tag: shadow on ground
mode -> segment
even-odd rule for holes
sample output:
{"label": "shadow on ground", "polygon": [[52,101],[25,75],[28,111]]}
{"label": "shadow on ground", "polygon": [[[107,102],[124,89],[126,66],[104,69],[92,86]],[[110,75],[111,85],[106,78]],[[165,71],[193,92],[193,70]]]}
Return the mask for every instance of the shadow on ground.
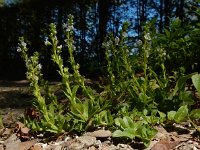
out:
{"label": "shadow on ground", "polygon": [[31,104],[33,97],[30,92],[28,85],[28,81],[24,80],[20,80],[22,81],[0,81],[0,109],[9,108],[24,108],[31,105]]}

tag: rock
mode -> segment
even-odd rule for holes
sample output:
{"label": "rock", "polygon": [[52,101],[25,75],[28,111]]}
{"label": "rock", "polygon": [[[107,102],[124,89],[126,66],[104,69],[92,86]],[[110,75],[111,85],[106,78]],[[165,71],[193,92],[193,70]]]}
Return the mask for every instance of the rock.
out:
{"label": "rock", "polygon": [[4,146],[6,147],[5,150],[23,150],[21,149],[20,148],[20,141],[15,141],[13,142],[8,143]]}
{"label": "rock", "polygon": [[6,128],[4,132],[2,134],[3,136],[7,136],[12,134],[12,129]]}
{"label": "rock", "polygon": [[96,142],[96,137],[88,136],[81,136],[76,139],[73,139],[66,142],[65,143],[63,147],[64,147],[68,150],[81,150],[88,149],[90,147],[94,146]]}
{"label": "rock", "polygon": [[17,134],[12,134],[8,139],[4,141],[4,145],[7,145],[8,143],[12,143],[16,141],[20,141],[19,140],[16,135]]}
{"label": "rock", "polygon": [[87,149],[89,150],[98,150],[93,146],[92,146]]}
{"label": "rock", "polygon": [[119,150],[132,150],[134,149],[130,146],[126,144],[118,144],[117,147]]}
{"label": "rock", "polygon": [[3,145],[0,145],[0,150],[4,150],[4,149]]}
{"label": "rock", "polygon": [[118,148],[117,147],[113,145],[109,145],[105,144],[106,145],[103,145],[98,149],[103,150],[118,150]]}
{"label": "rock", "polygon": [[4,144],[6,148],[5,150],[27,150],[31,148],[37,141],[38,140],[33,140],[24,142],[20,142],[20,140],[15,140],[14,138],[10,138],[10,139],[4,142]]}
{"label": "rock", "polygon": [[82,143],[75,142],[73,143],[67,147],[65,148],[68,150],[83,150],[84,148],[84,144]]}
{"label": "rock", "polygon": [[30,150],[43,150],[42,145],[41,145],[38,143],[36,143],[36,144],[32,146]]}
{"label": "rock", "polygon": [[34,140],[28,141],[19,143],[20,150],[29,150],[35,143],[36,145],[37,140],[36,139]]}
{"label": "rock", "polygon": [[99,130],[92,132],[88,132],[83,135],[87,136],[91,136],[101,138],[111,137],[112,135],[111,131],[107,130]]}
{"label": "rock", "polygon": [[79,141],[81,143],[85,145],[85,147],[89,147],[95,144],[96,142],[96,137],[88,136],[82,136],[78,138],[77,137],[77,141]]}
{"label": "rock", "polygon": [[[62,150],[62,146],[60,145],[47,145],[46,147],[41,149],[42,150]],[[35,150],[35,149],[34,148],[34,150]],[[39,150],[40,150],[40,149],[39,148]]]}
{"label": "rock", "polygon": [[62,150],[62,146],[61,145],[57,145],[53,150]]}

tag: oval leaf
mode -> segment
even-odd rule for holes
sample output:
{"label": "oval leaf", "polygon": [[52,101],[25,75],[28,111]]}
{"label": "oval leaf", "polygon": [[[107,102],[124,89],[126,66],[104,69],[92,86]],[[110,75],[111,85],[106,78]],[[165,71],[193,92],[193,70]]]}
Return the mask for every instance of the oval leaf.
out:
{"label": "oval leaf", "polygon": [[191,111],[190,114],[190,118],[193,119],[199,119],[200,117],[200,109],[195,109]]}
{"label": "oval leaf", "polygon": [[176,113],[176,111],[171,111],[167,113],[168,120],[172,120],[170,121],[174,120],[174,117]]}
{"label": "oval leaf", "polygon": [[176,113],[174,117],[175,122],[178,123],[179,123],[186,120],[188,117],[187,118],[188,114],[188,109],[186,104],[185,106],[181,106]]}
{"label": "oval leaf", "polygon": [[200,95],[200,74],[196,74],[192,76],[192,81],[194,85],[197,90],[199,95]]}

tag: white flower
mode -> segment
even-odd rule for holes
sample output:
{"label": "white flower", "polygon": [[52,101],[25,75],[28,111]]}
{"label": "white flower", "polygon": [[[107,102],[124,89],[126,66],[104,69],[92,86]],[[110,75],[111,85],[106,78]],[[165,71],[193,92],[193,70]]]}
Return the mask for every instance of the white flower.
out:
{"label": "white flower", "polygon": [[138,46],[138,47],[142,45],[142,41],[141,40],[137,40],[136,42],[136,46]]}
{"label": "white flower", "polygon": [[119,37],[116,37],[115,40],[115,44],[118,45],[120,40]]}
{"label": "white flower", "polygon": [[73,44],[72,49],[75,50],[76,50],[76,48]]}
{"label": "white flower", "polygon": [[59,49],[62,49],[62,45],[56,47]]}
{"label": "white flower", "polygon": [[64,29],[66,29],[68,25],[66,24],[68,23],[63,23],[63,25],[62,25]]}
{"label": "white flower", "polygon": [[128,37],[128,34],[125,32],[123,32],[122,35],[124,37]]}
{"label": "white flower", "polygon": [[49,39],[45,39],[45,45],[47,46],[52,44],[47,40]]}
{"label": "white flower", "polygon": [[166,52],[163,52],[163,56],[166,56]]}
{"label": "white flower", "polygon": [[111,46],[112,45],[112,41],[106,41],[108,42],[103,42],[102,45],[102,47],[106,48]]}
{"label": "white flower", "polygon": [[24,48],[25,47],[28,45],[23,41],[22,40],[21,44]]}
{"label": "white flower", "polygon": [[42,69],[42,65],[40,64],[38,64],[38,69],[41,70]]}
{"label": "white flower", "polygon": [[38,76],[34,76],[34,80],[37,81],[39,80]]}
{"label": "white flower", "polygon": [[56,35],[55,37],[54,35],[54,40],[57,41],[58,40]]}
{"label": "white flower", "polygon": [[69,13],[68,18],[72,18],[73,20],[74,17],[71,13],[70,15]]}
{"label": "white flower", "polygon": [[23,50],[19,47],[17,47],[17,52],[21,52]]}
{"label": "white flower", "polygon": [[69,25],[66,30],[67,32],[68,30],[68,32],[73,30],[74,29],[73,25]]}
{"label": "white flower", "polygon": [[144,37],[145,39],[150,41],[151,40],[150,33],[148,33],[144,35]]}
{"label": "white flower", "polygon": [[73,24],[69,24],[65,23],[63,25],[63,29],[64,29],[68,32],[73,30],[74,28]]}

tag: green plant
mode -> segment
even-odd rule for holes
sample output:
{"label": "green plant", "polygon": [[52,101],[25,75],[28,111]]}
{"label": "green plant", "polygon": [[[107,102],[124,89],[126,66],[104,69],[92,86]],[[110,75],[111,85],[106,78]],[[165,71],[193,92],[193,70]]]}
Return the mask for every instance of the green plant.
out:
{"label": "green plant", "polygon": [[2,114],[0,112],[0,129],[4,128],[2,117]]}
{"label": "green plant", "polygon": [[[28,55],[28,50],[27,45],[21,37],[18,50],[26,63],[27,73],[27,79],[29,80],[32,91],[35,98],[33,103],[36,110],[40,116],[34,119],[29,117],[25,119],[26,124],[34,131],[38,131],[49,132],[58,134],[67,131],[74,131],[80,133],[102,126],[109,128],[113,130],[113,137],[135,139],[139,139],[147,146],[156,133],[156,131],[152,126],[157,124],[161,124],[174,122],[179,123],[188,120],[199,130],[192,120],[199,119],[199,109],[191,110],[192,105],[195,103],[191,91],[186,90],[187,80],[191,78],[195,87],[200,95],[200,76],[195,73],[187,75],[180,74],[171,76],[168,76],[165,66],[166,55],[165,46],[155,44],[155,33],[150,32],[153,22],[148,23],[144,28],[145,30],[137,48],[139,53],[133,56],[131,47],[128,44],[128,37],[127,33],[128,23],[124,23],[118,37],[110,33],[103,45],[107,62],[106,70],[107,72],[107,81],[105,85],[99,85],[105,89],[99,93],[86,84],[86,78],[80,74],[79,70],[80,66],[76,62],[74,56],[75,49],[73,35],[74,35],[73,24],[73,16],[69,15],[68,23],[63,25],[65,36],[65,44],[61,45],[61,41],[58,41],[57,34],[56,25],[53,23],[49,25],[49,29],[50,33],[46,37],[45,44],[51,51],[51,58],[53,62],[58,68],[58,72],[61,77],[61,89],[68,102],[64,105],[59,103],[58,99],[48,82],[43,79],[42,70],[42,65],[39,63],[40,59],[40,55],[37,51],[31,56]],[[62,54],[65,47],[68,51],[68,65],[66,65],[62,58]],[[153,66],[151,58],[156,56],[160,65]],[[165,34],[170,39],[172,35],[166,29]]]}
{"label": "green plant", "polygon": [[[63,25],[66,37],[65,41],[68,49],[69,55],[69,60],[70,66],[65,68],[61,55],[62,49],[62,45],[59,45],[59,42],[57,38],[57,33],[55,24],[50,24],[50,33],[48,39],[46,39],[45,44],[52,47],[52,61],[59,67],[58,72],[62,78],[62,89],[64,94],[69,101],[68,105],[64,106],[58,103],[57,98],[53,93],[48,84],[48,82],[43,79],[41,71],[41,64],[39,64],[39,53],[35,52],[30,58],[27,53],[29,49],[27,48],[23,38],[20,38],[20,41],[18,50],[26,63],[27,71],[27,79],[29,80],[33,93],[35,97],[34,105],[36,110],[40,112],[40,120],[27,118],[26,123],[35,131],[41,131],[57,133],[61,133],[67,130],[71,131],[72,130],[79,131],[77,132],[85,131],[98,126],[112,124],[112,117],[109,112],[105,111],[110,107],[110,102],[104,99],[97,94],[89,87],[85,86],[85,78],[79,74],[79,65],[77,65],[73,56],[73,52],[75,48],[73,44],[73,18],[70,14],[67,24]],[[81,96],[83,96],[85,100],[81,100],[77,92],[78,90],[81,91]],[[71,68],[72,73],[68,72]]]}
{"label": "green plant", "polygon": [[124,137],[132,139],[135,139],[136,137],[140,139],[144,142],[145,146],[149,146],[148,145],[150,141],[155,135],[157,132],[156,130],[152,128],[147,124],[142,121],[133,121],[133,119],[128,116],[124,116],[123,118],[116,118],[115,120],[115,124],[120,128],[114,132],[112,136],[115,137]]}

